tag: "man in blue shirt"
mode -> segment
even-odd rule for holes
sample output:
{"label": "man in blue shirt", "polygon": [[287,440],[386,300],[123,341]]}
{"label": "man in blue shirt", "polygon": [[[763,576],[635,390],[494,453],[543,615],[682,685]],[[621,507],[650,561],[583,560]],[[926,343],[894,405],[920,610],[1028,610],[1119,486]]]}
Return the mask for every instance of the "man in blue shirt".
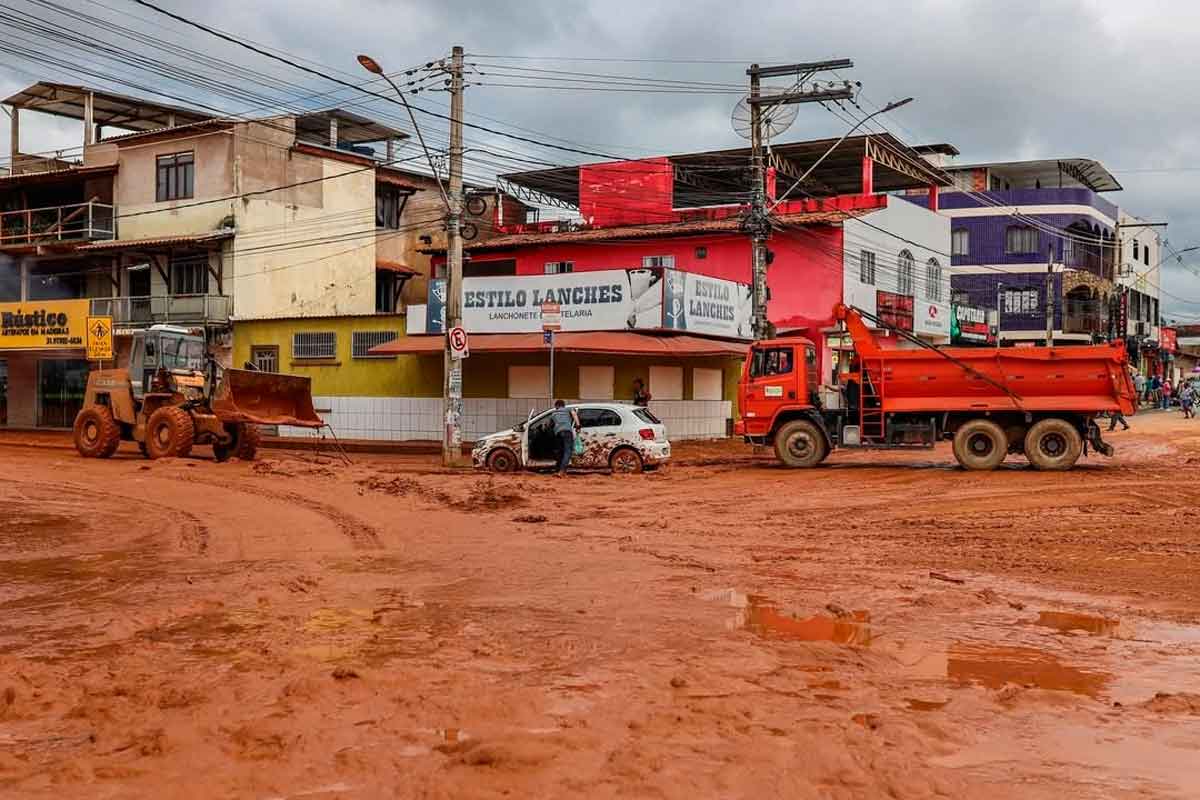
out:
{"label": "man in blue shirt", "polygon": [[560,399],[554,403],[555,410],[551,414],[553,430],[560,446],[557,474],[560,478],[565,476],[566,470],[573,455],[576,431],[580,428],[579,418],[573,409],[566,409],[564,401]]}

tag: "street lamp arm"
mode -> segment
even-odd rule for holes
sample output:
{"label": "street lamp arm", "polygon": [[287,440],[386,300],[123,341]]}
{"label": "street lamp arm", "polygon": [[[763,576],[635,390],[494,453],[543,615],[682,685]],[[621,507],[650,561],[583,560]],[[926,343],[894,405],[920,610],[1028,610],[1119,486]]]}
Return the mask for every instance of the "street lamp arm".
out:
{"label": "street lamp arm", "polygon": [[357,60],[366,70],[383,78],[394,90],[405,107],[439,190],[442,199],[448,213],[455,213],[452,206],[417,122],[403,91],[397,86],[391,77],[387,75],[376,61],[369,56],[360,55]]}
{"label": "street lamp arm", "polygon": [[909,97],[903,100],[890,103],[863,118],[848,130],[815,161],[768,209],[768,213],[786,200],[788,196],[808,178],[812,173],[844,140],[866,123],[876,116],[886,113],[912,102],[913,98]]}

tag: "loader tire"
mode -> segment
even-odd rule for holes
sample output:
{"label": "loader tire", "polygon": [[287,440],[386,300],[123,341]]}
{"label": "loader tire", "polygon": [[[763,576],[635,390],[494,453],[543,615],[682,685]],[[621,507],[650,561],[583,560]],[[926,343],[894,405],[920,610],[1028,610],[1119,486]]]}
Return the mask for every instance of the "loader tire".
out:
{"label": "loader tire", "polygon": [[83,457],[94,458],[107,458],[112,456],[118,448],[120,441],[120,429],[108,407],[104,406],[93,406],[82,409],[78,414],[73,425],[74,442],[78,451]]}
{"label": "loader tire", "polygon": [[812,422],[807,420],[796,420],[785,424],[779,429],[774,438],[776,454],[780,461],[790,468],[812,468],[823,461],[829,451],[822,431]]}
{"label": "loader tire", "polygon": [[261,433],[256,425],[243,423],[239,425],[239,433],[234,453],[242,461],[252,461],[256,459],[257,452],[261,445]]}
{"label": "loader tire", "polygon": [[1024,451],[1027,458],[1036,469],[1047,471],[1056,471],[1069,470],[1076,462],[1082,453],[1082,438],[1077,429],[1068,421],[1058,418],[1048,418],[1040,421],[1033,425],[1026,436]]}
{"label": "loader tire", "polygon": [[986,419],[972,419],[958,428],[953,441],[953,449],[956,459],[965,469],[985,471],[996,469],[1004,460],[1008,451],[1008,439],[1004,430],[998,424]]}
{"label": "loader tire", "polygon": [[191,451],[194,441],[194,424],[189,414],[180,407],[165,407],[152,412],[146,427],[146,444],[148,456],[152,459],[171,457],[186,457]]}

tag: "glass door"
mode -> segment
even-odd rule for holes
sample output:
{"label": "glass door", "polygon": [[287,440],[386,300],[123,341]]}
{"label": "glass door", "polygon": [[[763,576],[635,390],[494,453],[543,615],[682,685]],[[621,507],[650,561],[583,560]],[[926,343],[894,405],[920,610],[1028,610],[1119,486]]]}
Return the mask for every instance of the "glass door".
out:
{"label": "glass door", "polygon": [[83,403],[89,369],[87,360],[69,359],[43,359],[38,362],[38,427],[70,428]]}

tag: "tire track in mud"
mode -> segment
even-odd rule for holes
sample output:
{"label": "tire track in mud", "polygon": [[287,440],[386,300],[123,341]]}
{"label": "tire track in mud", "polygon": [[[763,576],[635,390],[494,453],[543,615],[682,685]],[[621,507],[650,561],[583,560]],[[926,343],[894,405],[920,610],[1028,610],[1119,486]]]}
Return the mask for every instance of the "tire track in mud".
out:
{"label": "tire track in mud", "polygon": [[140,497],[101,489],[91,485],[83,485],[64,482],[56,483],[8,478],[0,478],[0,483],[41,488],[66,492],[78,497],[84,506],[94,505],[98,496],[124,503],[138,504],[170,517],[182,518],[187,525],[181,526],[179,543],[184,549],[193,551],[197,555],[205,555],[208,549],[211,532],[207,524],[196,514],[179,508]]}
{"label": "tire track in mud", "polygon": [[202,485],[228,492],[233,492],[266,498],[301,507],[324,518],[333,524],[352,544],[357,549],[384,549],[379,530],[375,526],[338,509],[333,506],[296,493],[266,489],[256,485],[250,486],[233,486],[227,483],[190,476],[159,475],[154,477],[177,482]]}

